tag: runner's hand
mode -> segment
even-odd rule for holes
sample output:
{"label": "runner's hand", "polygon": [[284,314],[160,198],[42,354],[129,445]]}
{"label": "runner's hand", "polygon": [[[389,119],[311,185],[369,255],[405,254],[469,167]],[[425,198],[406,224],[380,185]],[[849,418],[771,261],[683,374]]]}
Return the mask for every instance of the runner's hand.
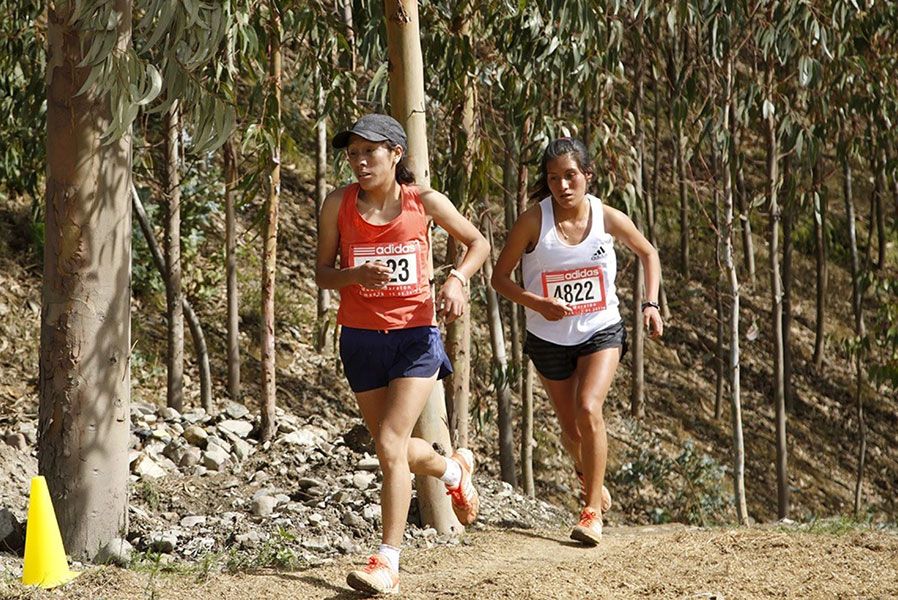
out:
{"label": "runner's hand", "polygon": [[644,325],[648,330],[650,338],[656,339],[661,337],[663,333],[663,322],[658,309],[651,307],[647,307],[643,312],[643,321]]}
{"label": "runner's hand", "polygon": [[367,262],[355,268],[357,276],[357,283],[362,286],[371,289],[381,289],[385,287],[389,281],[393,271],[385,264],[379,261]]}
{"label": "runner's hand", "polygon": [[558,321],[565,317],[573,314],[573,310],[569,305],[564,303],[557,299],[551,298],[544,298],[540,303],[536,310],[549,321]]}
{"label": "runner's hand", "polygon": [[447,324],[452,322],[463,314],[467,300],[464,285],[455,277],[448,277],[436,297],[436,302],[437,314]]}

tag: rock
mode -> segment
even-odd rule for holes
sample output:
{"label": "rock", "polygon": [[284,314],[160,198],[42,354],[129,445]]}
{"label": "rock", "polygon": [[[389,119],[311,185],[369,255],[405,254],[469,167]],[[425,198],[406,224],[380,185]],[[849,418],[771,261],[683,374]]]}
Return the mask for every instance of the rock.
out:
{"label": "rock", "polygon": [[281,438],[281,442],[290,445],[305,447],[310,447],[319,446],[323,440],[314,432],[307,429],[302,429],[291,433]]}
{"label": "rock", "polygon": [[203,428],[196,425],[193,425],[188,427],[184,430],[183,437],[189,444],[202,448],[205,448],[209,435]]}
{"label": "rock", "polygon": [[249,443],[239,438],[232,440],[232,455],[238,460],[245,460],[253,451],[253,446]]}
{"label": "rock", "polygon": [[349,554],[358,553],[360,549],[359,545],[353,542],[351,538],[347,536],[341,536],[333,545],[343,554]]}
{"label": "rock", "polygon": [[343,440],[347,447],[359,454],[366,453],[372,456],[375,452],[373,439],[364,424],[355,424],[347,433],[343,434]]}
{"label": "rock", "polygon": [[25,436],[27,442],[29,446],[34,446],[37,442],[37,428],[34,422],[26,422],[20,423],[19,428],[20,433]]}
{"label": "rock", "polygon": [[172,437],[170,433],[163,427],[158,427],[151,431],[150,437],[155,440],[158,440],[166,444],[170,443],[172,441]]}
{"label": "rock", "polygon": [[225,440],[217,436],[212,435],[207,440],[207,444],[206,448],[207,450],[212,446],[218,446],[227,453],[230,454],[231,450],[231,444]]}
{"label": "rock", "polygon": [[229,453],[217,445],[210,444],[206,451],[202,455],[202,466],[203,466],[210,470],[219,471],[229,462]]}
{"label": "rock", "polygon": [[177,464],[183,468],[188,468],[193,467],[199,464],[202,458],[202,453],[198,448],[192,447],[187,447]]}
{"label": "rock", "polygon": [[147,454],[142,454],[131,464],[131,471],[142,478],[155,479],[163,477],[168,473],[151,458]]}
{"label": "rock", "polygon": [[196,516],[186,516],[181,519],[179,525],[186,528],[191,528],[200,525],[205,525],[207,521],[207,516],[198,515]]}
{"label": "rock", "polygon": [[242,419],[248,415],[250,411],[244,406],[235,402],[231,401],[227,405],[224,410],[224,412],[229,418],[234,419]]}
{"label": "rock", "polygon": [[100,549],[94,559],[95,563],[114,565],[122,567],[126,567],[130,564],[133,551],[133,546],[127,541],[121,538],[117,538],[110,541]]}
{"label": "rock", "polygon": [[367,522],[360,516],[356,512],[352,511],[348,511],[343,514],[342,521],[343,524],[349,527],[360,529],[366,528]]}
{"label": "rock", "polygon": [[18,553],[24,550],[24,543],[25,539],[23,526],[19,522],[13,513],[8,508],[0,508],[0,551],[9,551],[14,553]]}
{"label": "rock", "polygon": [[181,419],[181,414],[175,409],[167,406],[159,409],[158,416],[166,420],[173,421]]}
{"label": "rock", "polygon": [[317,488],[325,488],[326,484],[321,480],[309,477],[304,477],[297,480],[296,484],[300,489]]}
{"label": "rock", "polygon": [[367,456],[357,462],[356,469],[362,471],[370,471],[375,472],[379,470],[380,466],[379,461],[376,457]]}
{"label": "rock", "polygon": [[22,452],[27,451],[28,447],[28,441],[25,435],[20,432],[16,432],[5,435],[4,441],[6,444]]}
{"label": "rock", "polygon": [[353,474],[353,487],[362,491],[369,489],[376,479],[376,475],[373,473],[365,471],[358,471]]}
{"label": "rock", "polygon": [[163,532],[150,533],[148,547],[153,551],[165,554],[169,554],[173,552],[178,540],[178,536],[176,532],[172,531],[167,531]]}
{"label": "rock", "polygon": [[257,547],[260,543],[264,541],[263,535],[258,530],[250,530],[252,531],[235,536],[235,541],[243,548],[248,549]]}
{"label": "rock", "polygon": [[264,495],[257,498],[253,499],[251,509],[253,514],[260,517],[270,516],[274,511],[274,510],[277,505],[277,500],[271,496]]}
{"label": "rock", "polygon": [[366,521],[371,522],[379,521],[381,518],[381,507],[376,504],[369,504],[365,506],[362,512],[363,517]]}
{"label": "rock", "polygon": [[201,407],[197,407],[183,414],[182,417],[183,420],[188,423],[195,424],[200,422],[204,422],[209,419],[209,418],[205,410]]}
{"label": "rock", "polygon": [[233,434],[241,438],[246,438],[253,429],[252,423],[241,420],[232,419],[220,422],[217,427],[219,431],[226,434],[229,433]]}
{"label": "rock", "polygon": [[318,536],[316,537],[307,538],[301,542],[301,546],[304,548],[315,551],[322,551],[327,550],[332,546],[326,536]]}
{"label": "rock", "polygon": [[313,513],[308,516],[308,520],[314,524],[318,524],[325,520],[325,517],[319,513]]}

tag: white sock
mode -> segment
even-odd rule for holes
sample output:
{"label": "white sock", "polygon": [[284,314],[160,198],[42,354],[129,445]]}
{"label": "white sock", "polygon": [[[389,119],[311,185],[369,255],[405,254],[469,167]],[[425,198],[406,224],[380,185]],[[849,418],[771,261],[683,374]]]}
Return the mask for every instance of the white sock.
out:
{"label": "white sock", "polygon": [[385,544],[381,544],[377,553],[386,558],[389,565],[394,572],[394,573],[398,573],[399,565],[399,561],[401,549]]}
{"label": "white sock", "polygon": [[461,467],[458,462],[450,458],[446,458],[446,468],[443,474],[440,478],[449,488],[456,488],[460,483],[462,475]]}

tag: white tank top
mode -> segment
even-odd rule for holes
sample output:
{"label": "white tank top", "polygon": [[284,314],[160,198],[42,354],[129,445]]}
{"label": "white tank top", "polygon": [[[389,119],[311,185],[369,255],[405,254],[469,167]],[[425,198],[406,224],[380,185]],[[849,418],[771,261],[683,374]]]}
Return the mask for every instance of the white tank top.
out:
{"label": "white tank top", "polygon": [[603,205],[597,197],[587,194],[591,210],[591,228],[585,239],[577,245],[571,246],[561,241],[556,232],[552,197],[540,201],[541,221],[540,234],[535,248],[522,256],[524,287],[527,291],[541,296],[557,298],[574,308],[574,314],[557,321],[549,321],[536,311],[525,308],[527,330],[535,336],[560,345],[572,346],[586,341],[596,332],[620,321],[619,304],[615,286],[616,262],[613,237],[605,232]]}

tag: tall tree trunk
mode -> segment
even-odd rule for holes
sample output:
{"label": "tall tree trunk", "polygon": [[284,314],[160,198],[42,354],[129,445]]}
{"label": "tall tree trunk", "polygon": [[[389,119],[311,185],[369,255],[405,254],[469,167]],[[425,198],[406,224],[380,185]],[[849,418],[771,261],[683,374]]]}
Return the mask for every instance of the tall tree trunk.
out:
{"label": "tall tree trunk", "polygon": [[[188,299],[182,294],[182,304],[184,316],[189,328],[193,342],[200,373],[201,395],[202,406],[210,416],[214,411],[212,404],[210,363],[204,334],[199,320]],[[153,263],[163,280],[167,278],[167,268],[164,256],[155,238],[151,224],[135,187],[131,185],[132,208],[151,253]]]}
{"label": "tall tree trunk", "polygon": [[357,53],[356,48],[354,26],[352,8],[352,0],[338,0],[342,5],[342,14],[346,31],[346,37],[350,52],[350,68],[352,73],[356,72],[357,64]]}
{"label": "tall tree trunk", "polygon": [[675,134],[677,138],[675,147],[676,157],[676,173],[679,199],[680,251],[680,266],[683,277],[688,279],[690,271],[689,222],[688,197],[686,183],[686,169],[683,142],[682,124],[678,121],[675,126]]}
{"label": "tall tree trunk", "polygon": [[168,267],[166,279],[167,319],[167,369],[168,373],[167,396],[167,406],[180,411],[183,407],[184,345],[184,325],[182,303],[180,244],[180,177],[179,173],[180,151],[180,125],[178,100],[174,100],[166,116],[166,164],[168,209],[167,213],[165,254]]}
{"label": "tall tree trunk", "polygon": [[[503,193],[505,228],[506,233],[511,230],[517,218],[517,211],[515,186],[518,174],[514,156],[515,140],[513,129],[509,128],[506,137],[503,172]],[[523,388],[522,381],[522,355],[523,333],[521,328],[522,324],[519,318],[518,304],[507,302],[507,313],[509,317],[512,353],[511,368],[511,385],[515,392],[521,393]],[[516,271],[511,274],[512,278],[516,277]]]}
{"label": "tall tree trunk", "polygon": [[236,204],[238,173],[237,159],[234,141],[230,136],[223,146],[225,185],[226,226],[225,257],[226,262],[227,314],[227,343],[228,395],[233,401],[238,401],[241,396],[239,326],[239,292],[237,280],[237,237]]}
{"label": "tall tree trunk", "polygon": [[[79,66],[94,38],[71,18],[74,4],[49,4],[48,15],[47,155],[44,264],[43,272],[39,376],[40,387],[38,456],[40,473],[45,475],[67,552],[78,559],[92,559],[103,545],[128,532],[128,460],[130,413],[130,305],[131,215],[130,210],[131,134],[103,144],[100,137],[112,124],[109,97],[91,88],[79,94],[91,68]],[[131,44],[131,1],[116,0],[111,7],[116,14],[117,51],[124,52]]]}
{"label": "tall tree trunk", "polygon": [[[446,327],[446,352],[453,366],[453,373],[448,379],[446,388],[446,402],[449,415],[449,427],[450,435],[456,447],[467,447],[469,439],[469,419],[471,368],[471,307],[469,306],[460,317]],[[448,248],[447,261],[457,267],[465,255],[459,251],[459,244],[451,237],[447,244]]]}
{"label": "tall tree trunk", "polygon": [[[430,182],[429,161],[426,133],[426,111],[423,78],[423,61],[421,51],[417,2],[409,0],[385,0],[385,10],[389,64],[389,92],[392,115],[403,125],[408,135],[409,149],[409,165],[419,186],[428,187]],[[463,529],[455,517],[443,484],[435,478],[426,477],[416,481],[419,503],[423,522],[441,533],[457,532]],[[448,429],[443,384],[437,383],[414,429],[414,435],[436,444],[445,452],[451,451],[451,442]]]}
{"label": "tall tree trunk", "polygon": [[782,181],[784,193],[784,199],[782,211],[783,254],[782,273],[782,334],[783,356],[783,392],[786,411],[790,413],[794,411],[794,401],[792,380],[793,370],[793,356],[791,340],[792,306],[792,288],[793,240],[794,218],[796,210],[795,186],[796,182],[793,173],[791,155],[787,154],[783,160],[783,174]]}
{"label": "tall tree trunk", "polygon": [[726,376],[725,366],[725,345],[724,310],[722,280],[723,273],[719,270],[722,265],[721,245],[722,243],[720,195],[717,181],[720,175],[720,159],[716,140],[712,139],[710,143],[711,149],[712,173],[711,177],[713,212],[713,225],[715,232],[715,266],[718,270],[716,271],[714,297],[715,301],[716,341],[715,352],[716,356],[715,367],[715,394],[714,417],[717,421],[721,418]]}
{"label": "tall tree trunk", "polygon": [[273,2],[269,6],[270,13],[269,30],[270,40],[269,55],[270,59],[271,105],[267,126],[274,128],[274,143],[269,160],[269,190],[265,209],[264,236],[264,248],[262,262],[262,278],[261,371],[261,439],[266,442],[274,436],[277,426],[275,420],[276,392],[275,286],[277,242],[281,175],[280,171],[282,123],[281,112],[282,82],[281,16],[277,5]]}
{"label": "tall tree trunk", "polygon": [[[778,239],[781,213],[778,201],[779,176],[778,163],[778,143],[775,117],[771,109],[765,117],[766,154],[766,192],[769,204],[770,222],[769,255],[771,274],[771,311],[773,338],[773,386],[776,421],[776,462],[778,497],[778,518],[785,518],[788,513],[788,486],[785,409],[783,375],[783,345],[782,294],[781,287]],[[773,65],[768,63],[766,73],[766,87],[769,94],[773,88]]]}
{"label": "tall tree trunk", "polygon": [[[734,464],[733,468],[735,503],[738,522],[742,525],[748,524],[748,517],[745,494],[744,469],[745,458],[742,426],[740,390],[739,321],[739,307],[740,303],[739,286],[733,251],[734,209],[733,196],[733,170],[735,166],[735,151],[731,143],[724,172],[724,263],[729,277],[729,290],[732,300],[730,315],[730,356],[729,365],[730,377],[732,432],[734,445],[733,454]],[[726,62],[726,125],[732,138],[735,134],[733,117],[733,58],[728,51]]]}
{"label": "tall tree trunk", "polygon": [[874,209],[871,218],[875,219],[875,223],[878,243],[876,248],[878,249],[876,267],[877,270],[881,270],[885,267],[886,250],[887,246],[885,230],[884,197],[887,187],[885,171],[886,167],[884,152],[877,148],[875,151],[875,157],[871,164],[874,171],[874,189],[873,193]]}
{"label": "tall tree trunk", "polygon": [[[495,384],[497,395],[497,423],[499,432],[500,479],[517,488],[514,449],[514,435],[511,398],[509,387],[507,361],[504,338],[497,294],[490,284],[493,270],[492,258],[484,263],[483,270],[487,300],[491,345],[495,375]],[[491,246],[493,246],[492,224],[489,217],[486,213],[481,221]]]}
{"label": "tall tree trunk", "polygon": [[[320,227],[320,212],[327,195],[327,127],[325,115],[325,102],[324,83],[321,78],[320,68],[317,72],[316,82],[318,96],[317,100],[316,151],[315,210],[316,228]],[[316,303],[316,320],[315,347],[317,352],[322,352],[326,346],[330,324],[330,294],[329,290],[318,287]]]}
{"label": "tall tree trunk", "polygon": [[[630,411],[632,416],[638,418],[645,416],[644,369],[644,329],[642,319],[641,303],[643,298],[643,264],[638,258],[635,263],[632,293],[633,301],[633,319],[632,328],[633,334],[631,372]],[[631,216],[637,228],[641,226],[640,205],[644,195],[644,165],[645,143],[642,122],[642,112],[644,91],[643,62],[641,58],[637,58],[634,98],[634,112],[636,147],[635,169],[633,183],[636,191],[633,209]],[[643,19],[640,19],[638,36],[641,43]],[[641,46],[637,51],[637,56],[641,57]]]}
{"label": "tall tree trunk", "polygon": [[[852,307],[856,337],[858,341],[863,340],[866,335],[862,312],[860,281],[860,269],[856,235],[856,222],[853,198],[853,180],[847,144],[844,138],[844,133],[840,133],[839,153],[843,172],[843,190],[846,218],[848,222],[852,287]],[[855,348],[855,360],[856,380],[855,395],[856,415],[858,422],[858,455],[854,501],[854,514],[859,515],[862,500],[862,489],[865,465],[866,443],[866,431],[863,394],[864,367],[861,348]]]}
{"label": "tall tree trunk", "polygon": [[735,147],[736,165],[736,187],[743,254],[743,265],[749,279],[749,285],[753,288],[755,284],[756,273],[755,264],[755,256],[750,217],[750,207],[747,196],[747,191],[745,183],[741,141],[742,135],[742,129],[736,121],[735,107],[731,106],[730,120],[732,120],[735,133],[732,141]]}
{"label": "tall tree trunk", "polygon": [[812,175],[814,195],[814,224],[816,275],[816,308],[815,341],[813,359],[815,369],[819,372],[822,368],[825,351],[825,314],[828,282],[827,249],[825,231],[826,231],[827,203],[826,191],[823,186],[820,165],[821,158],[817,158],[812,168]]}
{"label": "tall tree trunk", "polygon": [[521,453],[522,476],[525,493],[530,496],[535,496],[535,490],[533,466],[533,448],[535,444],[533,437],[534,419],[534,402],[533,393],[535,368],[528,357],[524,365],[522,401],[522,420]]}

